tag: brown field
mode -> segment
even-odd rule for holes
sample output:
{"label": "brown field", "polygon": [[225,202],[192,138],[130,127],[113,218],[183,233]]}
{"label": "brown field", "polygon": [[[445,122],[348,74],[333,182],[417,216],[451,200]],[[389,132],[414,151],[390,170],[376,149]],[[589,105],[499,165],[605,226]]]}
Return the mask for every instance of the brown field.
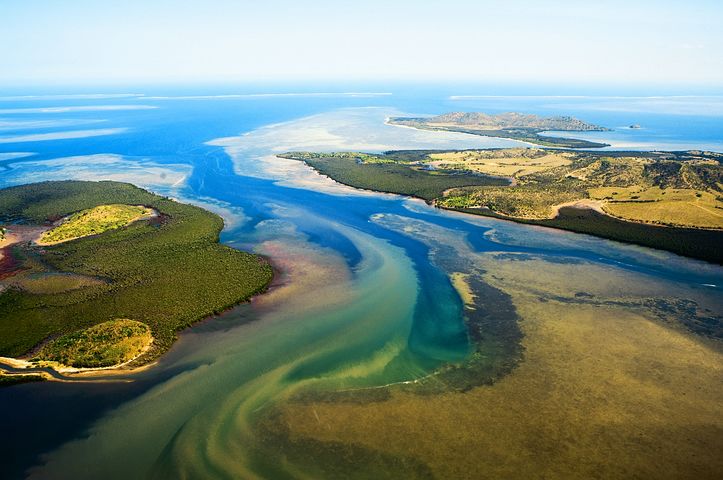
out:
{"label": "brown field", "polygon": [[704,228],[723,228],[723,202],[717,200],[716,195],[708,192],[689,189],[629,187],[625,188],[613,187],[602,187],[588,190],[591,198],[600,199],[605,199],[604,210],[611,215],[629,220],[680,226],[690,226]]}
{"label": "brown field", "polygon": [[428,155],[432,162],[425,162],[438,167],[464,169],[495,176],[503,176],[518,177],[551,169],[557,167],[569,165],[571,161],[568,154],[560,153],[548,153],[541,150],[529,149],[504,149],[506,150],[476,151],[464,151],[437,153]]}

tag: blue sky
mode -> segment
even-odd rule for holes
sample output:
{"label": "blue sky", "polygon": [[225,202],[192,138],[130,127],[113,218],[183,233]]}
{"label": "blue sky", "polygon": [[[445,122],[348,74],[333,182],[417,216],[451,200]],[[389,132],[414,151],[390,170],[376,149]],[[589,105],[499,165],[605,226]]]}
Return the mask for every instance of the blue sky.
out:
{"label": "blue sky", "polygon": [[315,1],[143,0],[108,1],[0,0],[0,84],[15,85],[26,83],[173,82],[339,80],[373,80],[547,83],[691,85],[723,87],[723,1],[523,1],[421,0]]}

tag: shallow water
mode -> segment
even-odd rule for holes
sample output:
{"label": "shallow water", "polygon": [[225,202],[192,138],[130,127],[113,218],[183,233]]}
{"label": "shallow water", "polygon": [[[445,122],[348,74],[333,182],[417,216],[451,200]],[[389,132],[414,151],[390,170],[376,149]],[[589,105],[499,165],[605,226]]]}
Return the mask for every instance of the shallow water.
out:
{"label": "shallow water", "polygon": [[[622,382],[609,387],[628,395],[610,406],[610,415],[624,416],[655,404],[655,388],[676,392],[685,387],[673,366],[647,351],[658,336],[677,346],[689,369],[708,381],[706,393],[693,393],[689,405],[701,414],[695,421],[708,443],[722,441],[713,433],[723,428],[714,415],[723,393],[713,379],[722,370],[719,344],[689,334],[685,322],[720,320],[723,270],[719,267],[652,250],[559,231],[439,211],[419,201],[351,189],[319,176],[299,162],[274,158],[273,154],[289,150],[383,150],[395,148],[467,148],[516,145],[511,141],[387,126],[383,119],[401,112],[436,113],[457,108],[496,108],[556,114],[561,106],[527,99],[451,99],[439,94],[416,99],[402,96],[304,96],[220,98],[73,98],[0,101],[3,135],[14,136],[96,128],[125,130],[104,135],[3,144],[0,155],[0,186],[59,178],[126,180],[218,212],[227,222],[221,241],[270,256],[282,273],[270,293],[186,332],[157,366],[122,383],[23,385],[0,390],[0,406],[16,413],[5,421],[1,452],[11,478],[25,471],[38,478],[247,477],[333,477],[359,473],[378,476],[464,476],[452,442],[431,455],[427,443],[456,429],[486,466],[488,442],[477,423],[460,420],[496,406],[498,394],[520,399],[543,395],[528,380],[551,362],[545,378],[562,389],[588,388],[592,400],[606,391],[592,368],[563,379],[550,357],[555,328],[571,331],[570,342],[609,334],[620,341],[628,318],[630,347],[616,357],[609,348],[571,350],[567,362],[586,364],[618,358],[605,372],[624,372],[623,358],[659,365],[634,372],[638,383]],[[631,121],[616,99],[597,115],[586,101],[565,100],[566,113],[613,126]],[[666,111],[645,112],[659,125],[656,135],[675,134],[682,106]],[[500,426],[542,435],[535,412],[500,421]],[[686,136],[687,143],[705,142],[723,121],[709,112],[696,116],[709,127],[703,137]],[[422,405],[454,404],[452,414],[433,417]],[[510,442],[507,455],[523,457],[535,449]],[[690,409],[681,408],[656,415],[678,415],[671,424],[685,423]],[[467,323],[478,321],[485,341],[469,337]],[[583,418],[569,424],[570,433],[598,425]],[[562,473],[574,455],[547,466],[549,473]],[[564,404],[558,415],[570,422],[575,405]],[[513,471],[520,473],[537,464],[531,459]],[[465,367],[429,377],[450,364]],[[387,445],[391,438],[417,449]],[[623,445],[627,438],[622,432],[610,442]],[[713,468],[703,455],[701,473]],[[642,466],[649,452],[637,452]],[[451,278],[467,297],[464,303]]]}

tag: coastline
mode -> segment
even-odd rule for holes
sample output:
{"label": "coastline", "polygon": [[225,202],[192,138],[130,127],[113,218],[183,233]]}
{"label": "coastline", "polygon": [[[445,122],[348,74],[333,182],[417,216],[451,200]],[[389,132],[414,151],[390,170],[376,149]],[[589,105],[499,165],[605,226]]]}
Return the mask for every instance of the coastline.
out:
{"label": "coastline", "polygon": [[[153,344],[153,336],[150,342],[134,357],[122,363],[105,367],[73,367],[50,361],[40,361],[36,363],[24,359],[8,357],[0,357],[0,369],[3,369],[3,375],[9,377],[26,375],[31,374],[43,376],[47,381],[72,381],[72,377],[85,377],[86,380],[119,374],[131,374],[140,372],[146,370],[158,362],[154,361],[129,369],[124,368],[137,360],[150,350]],[[9,367],[14,370],[22,370],[22,372],[10,372],[4,368]],[[57,376],[50,373],[51,369]]]}
{"label": "coastline", "polygon": [[[682,228],[623,220],[605,213],[600,213],[595,209],[584,206],[578,207],[572,205],[560,207],[560,214],[553,218],[537,220],[505,216],[484,208],[474,209],[451,208],[436,206],[442,210],[453,211],[465,214],[488,217],[516,223],[556,229],[574,233],[591,235],[596,237],[668,252],[685,257],[723,266],[723,252],[720,247],[723,236],[723,230],[696,228]],[[619,234],[610,229],[610,225],[636,230],[637,238]],[[676,247],[667,244],[668,238],[656,239],[656,234],[662,234],[669,237],[675,237],[671,241],[682,242]],[[696,245],[696,239],[684,239],[685,235],[701,238],[705,241],[704,245]],[[595,220],[608,223],[608,225],[596,225]],[[592,217],[585,225],[585,217]],[[706,249],[705,245],[712,245],[713,249]]]}
{"label": "coastline", "polygon": [[[707,244],[715,245],[723,241],[723,230],[692,227],[673,227],[651,223],[623,220],[609,214],[603,209],[594,208],[584,199],[569,202],[555,206],[556,216],[548,219],[528,219],[520,217],[512,217],[500,214],[488,209],[452,208],[438,205],[436,199],[431,201],[412,194],[396,193],[370,188],[362,188],[339,181],[319,171],[304,160],[297,159],[318,174],[355,189],[370,191],[387,195],[396,195],[418,199],[441,210],[458,212],[471,215],[482,216],[523,224],[553,228],[570,232],[591,235],[601,238],[665,251],[690,258],[716,264],[723,265],[723,252],[720,248],[711,250],[704,248]],[[564,218],[561,213],[573,213],[574,210],[593,213],[609,225],[596,225],[594,217],[583,226],[570,221],[571,214]],[[631,230],[634,236],[616,233],[610,230],[609,224]],[[685,236],[705,237],[704,247],[697,248],[695,240],[678,238]],[[672,239],[665,238],[656,240],[655,234],[663,234],[668,237],[677,237]]]}

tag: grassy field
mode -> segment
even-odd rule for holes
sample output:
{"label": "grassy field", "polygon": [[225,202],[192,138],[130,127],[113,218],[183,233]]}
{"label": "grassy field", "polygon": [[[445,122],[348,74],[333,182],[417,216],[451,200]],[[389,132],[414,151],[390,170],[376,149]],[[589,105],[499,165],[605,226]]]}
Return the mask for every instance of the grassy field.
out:
{"label": "grassy field", "polygon": [[286,158],[301,160],[322,174],[342,183],[359,188],[394,193],[410,195],[430,201],[442,195],[444,191],[454,187],[493,185],[507,185],[507,180],[480,175],[470,171],[430,170],[392,155],[378,155],[351,153],[312,154],[301,152],[282,155]]}
{"label": "grassy field", "polygon": [[73,214],[56,227],[44,232],[37,243],[41,245],[50,245],[88,236],[100,234],[106,231],[123,227],[142,218],[148,218],[154,214],[152,209],[142,206],[116,204],[114,205],[101,205]]}
{"label": "grassy field", "polygon": [[75,332],[65,335],[48,343],[37,354],[36,359],[58,362],[64,365],[75,367],[106,367],[121,364],[129,361],[139,355],[150,346],[153,339],[149,327],[143,323],[127,319],[115,319]]}
{"label": "grassy field", "polygon": [[[0,356],[23,356],[41,342],[76,332],[117,318],[130,318],[148,325],[155,340],[150,350],[139,359],[138,363],[149,361],[169,348],[178,331],[201,319],[219,312],[265,290],[273,276],[271,266],[261,257],[220,245],[217,240],[224,223],[219,216],[194,206],[179,203],[124,183],[67,181],[38,183],[0,190],[0,222],[21,221],[44,224],[87,209],[110,204],[144,205],[159,212],[158,216],[95,235],[46,247],[16,246],[15,253],[27,273],[41,279],[44,275],[55,276],[47,290],[35,292],[10,285],[0,296]],[[101,279],[69,290],[57,286],[58,274],[70,274]]]}
{"label": "grassy field", "polygon": [[485,174],[497,176],[518,177],[551,169],[557,167],[568,165],[572,163],[572,154],[564,152],[553,152],[540,149],[532,149],[519,148],[515,149],[464,151],[455,151],[429,154],[429,163],[445,169],[469,170]]}
{"label": "grassy field", "polygon": [[602,187],[588,190],[590,198],[604,200],[604,207],[605,211],[617,217],[650,223],[659,223],[678,226],[692,226],[704,228],[723,228],[723,209],[717,195],[710,191],[690,189],[633,186],[624,188],[610,187]]}

